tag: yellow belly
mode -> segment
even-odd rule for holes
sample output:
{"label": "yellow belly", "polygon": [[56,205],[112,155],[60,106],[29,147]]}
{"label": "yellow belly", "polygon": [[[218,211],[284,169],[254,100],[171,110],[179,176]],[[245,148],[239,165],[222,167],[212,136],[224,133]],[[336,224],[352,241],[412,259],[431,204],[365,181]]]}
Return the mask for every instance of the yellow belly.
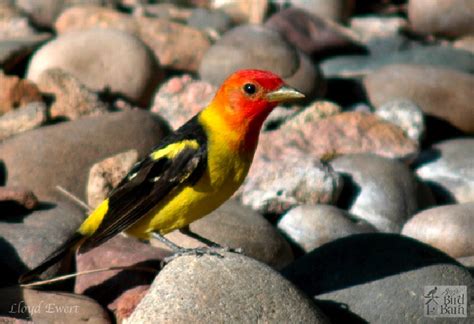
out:
{"label": "yellow belly", "polygon": [[247,158],[242,158],[233,154],[219,154],[208,161],[208,168],[201,179],[193,186],[185,186],[178,188],[138,222],[126,231],[127,233],[140,238],[148,239],[151,232],[155,231],[164,234],[183,227],[215,210],[223,203],[230,198],[242,183],[247,173],[251,161]]}

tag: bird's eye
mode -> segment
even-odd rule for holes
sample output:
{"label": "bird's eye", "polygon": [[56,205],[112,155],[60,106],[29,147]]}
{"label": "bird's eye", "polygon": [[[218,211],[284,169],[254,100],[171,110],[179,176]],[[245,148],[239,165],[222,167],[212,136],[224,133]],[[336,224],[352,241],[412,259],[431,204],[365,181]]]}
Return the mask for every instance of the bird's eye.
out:
{"label": "bird's eye", "polygon": [[256,86],[254,84],[248,83],[246,84],[245,84],[243,88],[245,92],[246,93],[250,95],[254,94],[256,91]]}

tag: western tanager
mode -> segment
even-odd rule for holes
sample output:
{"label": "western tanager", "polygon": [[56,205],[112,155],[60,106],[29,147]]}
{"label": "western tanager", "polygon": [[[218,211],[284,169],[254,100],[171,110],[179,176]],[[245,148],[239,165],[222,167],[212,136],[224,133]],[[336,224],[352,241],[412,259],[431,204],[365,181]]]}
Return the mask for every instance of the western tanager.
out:
{"label": "western tanager", "polygon": [[72,237],[38,266],[22,276],[19,282],[27,282],[60,260],[67,252],[76,250],[80,253],[88,251],[123,231],[133,236],[143,239],[149,239],[152,235],[167,244],[176,252],[188,251],[165,239],[163,235],[177,229],[187,228],[188,224],[210,213],[230,198],[243,182],[249,170],[257,145],[259,135],[263,122],[277,104],[283,102],[304,97],[301,93],[285,85],[281,78],[270,72],[258,70],[242,70],[233,74],[223,83],[210,104],[158,145],[141,161],[134,166],[128,174],[110,194],[87,218]]}

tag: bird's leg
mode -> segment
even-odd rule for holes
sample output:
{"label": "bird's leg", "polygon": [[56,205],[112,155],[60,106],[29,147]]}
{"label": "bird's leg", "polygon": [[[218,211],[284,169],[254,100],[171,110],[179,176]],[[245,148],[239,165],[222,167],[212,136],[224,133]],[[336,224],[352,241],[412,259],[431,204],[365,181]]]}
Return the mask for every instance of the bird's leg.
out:
{"label": "bird's leg", "polygon": [[180,232],[205,244],[210,247],[217,248],[222,248],[222,246],[221,245],[210,240],[192,231],[191,230],[188,224],[186,226],[179,229]]}
{"label": "bird's leg", "polygon": [[173,250],[173,254],[163,260],[165,264],[170,262],[176,258],[180,256],[191,255],[202,256],[206,254],[216,256],[222,258],[223,256],[215,250],[215,248],[206,247],[198,248],[187,248],[181,247],[172,242],[166,238],[162,235],[156,232],[152,232],[152,236]]}

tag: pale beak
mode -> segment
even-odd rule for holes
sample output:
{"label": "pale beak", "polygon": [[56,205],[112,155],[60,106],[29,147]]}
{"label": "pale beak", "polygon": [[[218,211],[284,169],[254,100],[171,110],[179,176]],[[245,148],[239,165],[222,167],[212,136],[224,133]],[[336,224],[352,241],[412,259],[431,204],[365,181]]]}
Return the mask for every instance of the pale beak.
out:
{"label": "pale beak", "polygon": [[270,102],[284,102],[303,98],[306,96],[305,95],[298,91],[294,89],[287,86],[282,86],[277,90],[270,92],[265,95],[265,98]]}

